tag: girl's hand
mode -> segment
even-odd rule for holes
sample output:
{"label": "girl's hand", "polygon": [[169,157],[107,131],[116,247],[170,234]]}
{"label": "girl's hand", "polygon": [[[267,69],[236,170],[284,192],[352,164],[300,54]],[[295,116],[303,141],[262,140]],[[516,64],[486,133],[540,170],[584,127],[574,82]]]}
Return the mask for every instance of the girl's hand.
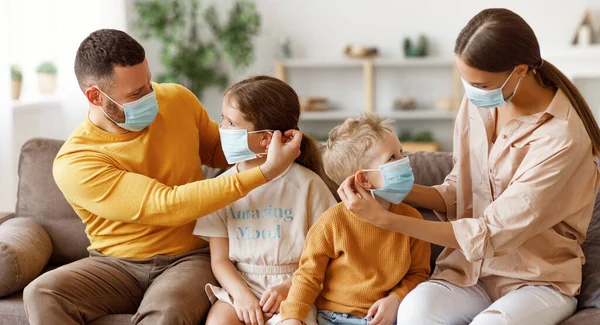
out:
{"label": "girl's hand", "polygon": [[381,205],[371,195],[371,194],[354,181],[355,179],[355,175],[347,177],[337,190],[338,194],[348,210],[368,222],[378,226],[382,223],[381,217],[385,211]]}
{"label": "girl's hand", "polygon": [[236,313],[239,320],[247,325],[264,325],[263,313],[260,307],[258,299],[249,291],[235,297],[233,302]]}
{"label": "girl's hand", "polygon": [[369,325],[390,325],[394,324],[397,318],[397,314],[400,303],[400,300],[394,295],[392,294],[387,297],[376,301],[368,311],[367,318],[374,317],[369,323]]}
{"label": "girl's hand", "polygon": [[268,288],[263,294],[259,302],[265,315],[270,315],[275,314],[279,312],[280,305],[287,297],[291,284],[291,280],[287,280],[282,283]]}

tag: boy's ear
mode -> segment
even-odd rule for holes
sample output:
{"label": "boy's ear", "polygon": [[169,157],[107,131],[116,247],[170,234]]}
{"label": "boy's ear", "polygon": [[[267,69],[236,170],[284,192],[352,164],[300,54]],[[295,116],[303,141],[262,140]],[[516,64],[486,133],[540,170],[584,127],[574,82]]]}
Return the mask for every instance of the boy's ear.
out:
{"label": "boy's ear", "polygon": [[359,184],[362,188],[367,189],[372,189],[373,187],[372,183],[369,181],[367,177],[365,172],[361,170],[355,173],[355,182]]}
{"label": "boy's ear", "polygon": [[265,148],[265,152],[267,152],[268,148],[269,143],[270,144],[272,137],[272,133],[268,132],[263,132],[262,135],[260,142],[260,145]]}

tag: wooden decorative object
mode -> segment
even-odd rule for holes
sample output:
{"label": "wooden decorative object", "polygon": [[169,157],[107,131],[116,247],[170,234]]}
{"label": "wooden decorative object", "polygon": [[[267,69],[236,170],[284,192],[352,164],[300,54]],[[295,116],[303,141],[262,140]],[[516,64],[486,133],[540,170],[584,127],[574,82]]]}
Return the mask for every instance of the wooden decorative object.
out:
{"label": "wooden decorative object", "polygon": [[409,152],[417,152],[421,151],[428,152],[437,152],[441,149],[439,143],[435,142],[402,142],[402,146],[404,151]]}
{"label": "wooden decorative object", "polygon": [[300,99],[300,104],[302,111],[308,112],[311,111],[325,111],[330,109],[330,105],[328,100],[327,98],[319,97],[304,97]]}
{"label": "wooden decorative object", "polygon": [[367,58],[372,57],[378,55],[378,49],[374,47],[365,47],[357,45],[347,45],[344,50],[344,54],[349,57],[354,58]]}
{"label": "wooden decorative object", "polygon": [[[584,14],[583,18],[579,24],[571,43],[574,45],[585,45],[596,44],[600,43],[600,12],[587,9]],[[583,44],[579,43],[583,40]]]}

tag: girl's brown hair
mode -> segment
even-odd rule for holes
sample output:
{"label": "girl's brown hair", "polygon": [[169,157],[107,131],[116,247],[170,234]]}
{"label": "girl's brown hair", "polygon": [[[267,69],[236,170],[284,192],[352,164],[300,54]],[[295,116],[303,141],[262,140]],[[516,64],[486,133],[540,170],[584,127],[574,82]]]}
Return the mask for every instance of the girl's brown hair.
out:
{"label": "girl's brown hair", "polygon": [[[226,90],[224,98],[231,105],[239,110],[249,122],[253,124],[256,130],[278,130],[282,132],[293,129],[298,129],[301,108],[298,96],[291,86],[279,79],[267,76],[254,76],[246,79],[235,84]],[[325,174],[320,146],[316,141],[303,133],[300,149],[301,153],[296,162],[314,172],[321,177],[338,201],[337,187],[333,181]]]}
{"label": "girl's brown hair", "polygon": [[553,65],[541,58],[539,45],[536,37],[530,26],[517,14],[507,9],[485,9],[472,18],[459,34],[455,46],[455,52],[468,65],[477,69],[489,72],[500,72],[511,71],[516,65],[527,64],[539,83],[545,87],[552,87],[561,89],[577,112],[583,123],[592,142],[593,155],[598,156],[600,152],[600,130],[588,105],[581,94],[572,82],[559,70]]}

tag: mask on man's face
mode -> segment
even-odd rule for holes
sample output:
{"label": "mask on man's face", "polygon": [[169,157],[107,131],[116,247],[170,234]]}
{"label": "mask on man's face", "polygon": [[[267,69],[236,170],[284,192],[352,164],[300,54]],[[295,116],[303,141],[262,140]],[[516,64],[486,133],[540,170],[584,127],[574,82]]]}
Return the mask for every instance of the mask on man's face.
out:
{"label": "mask on man's face", "polygon": [[112,118],[101,108],[106,117],[121,128],[131,131],[140,131],[149,126],[155,119],[158,114],[158,104],[154,88],[151,92],[137,100],[125,103],[121,105],[114,100],[100,89],[96,87],[100,92],[116,105],[122,108],[125,116],[125,122],[117,122]]}

